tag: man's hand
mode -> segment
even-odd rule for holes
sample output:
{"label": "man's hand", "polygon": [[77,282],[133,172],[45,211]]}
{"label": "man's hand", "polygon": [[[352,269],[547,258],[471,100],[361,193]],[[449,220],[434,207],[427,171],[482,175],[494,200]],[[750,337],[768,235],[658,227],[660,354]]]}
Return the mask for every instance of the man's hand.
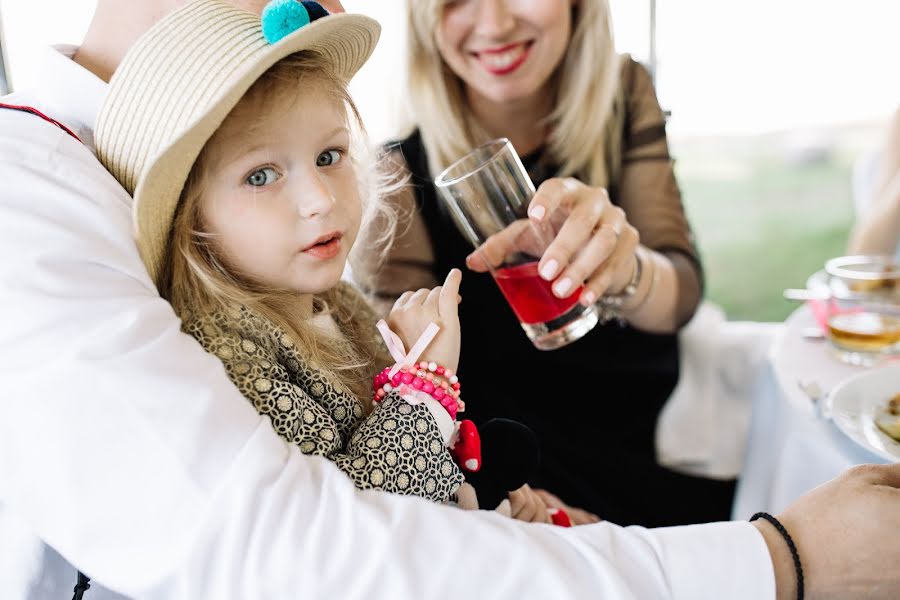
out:
{"label": "man's hand", "polygon": [[[794,541],[801,559],[807,596],[813,598],[858,598],[895,599],[900,597],[900,463],[889,465],[863,465],[849,470],[838,478],[820,486],[797,500],[778,517]],[[796,597],[796,581],[793,564],[786,543],[771,524],[761,520],[754,523],[763,535],[770,550],[775,571],[778,599]]]}

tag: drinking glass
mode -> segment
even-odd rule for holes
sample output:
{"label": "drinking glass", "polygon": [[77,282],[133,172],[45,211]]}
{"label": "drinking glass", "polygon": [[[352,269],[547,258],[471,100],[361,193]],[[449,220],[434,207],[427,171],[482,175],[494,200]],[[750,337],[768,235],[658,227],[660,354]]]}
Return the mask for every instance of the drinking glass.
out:
{"label": "drinking glass", "polygon": [[[550,214],[539,224],[527,218],[527,209],[535,188],[509,140],[502,138],[485,143],[451,165],[436,178],[435,184],[441,198],[445,201],[458,228],[477,250],[519,321],[523,329],[536,348],[546,351],[559,348],[580,338],[590,331],[599,320],[596,305],[584,306],[578,302],[583,287],[575,288],[567,298],[556,298],[551,289],[551,283],[541,278],[538,272],[539,261],[544,251],[554,239],[555,233],[549,224]],[[484,245],[490,238],[490,258]]]}
{"label": "drinking glass", "polygon": [[828,306],[827,330],[829,342],[839,358],[848,363],[869,366],[900,356],[900,268],[893,256],[844,256],[828,260],[825,265],[825,270],[829,277],[827,289],[831,296]]}
{"label": "drinking glass", "polygon": [[838,357],[844,362],[864,366],[871,366],[900,355],[900,310],[892,311],[872,307],[860,306],[835,310],[832,305],[827,324],[828,341]]}

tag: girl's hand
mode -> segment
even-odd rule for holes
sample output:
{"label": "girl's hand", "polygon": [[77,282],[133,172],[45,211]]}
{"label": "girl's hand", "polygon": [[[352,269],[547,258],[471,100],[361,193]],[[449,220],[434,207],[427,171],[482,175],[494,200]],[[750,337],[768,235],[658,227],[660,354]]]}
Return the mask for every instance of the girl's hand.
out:
{"label": "girl's hand", "polygon": [[[555,282],[552,289],[556,297],[565,298],[584,283],[581,300],[584,305],[592,304],[605,293],[620,293],[628,283],[636,267],[635,251],[639,243],[639,233],[628,222],[622,209],[612,204],[605,189],[587,186],[572,178],[561,179],[553,178],[544,182],[537,190],[529,206],[529,218],[536,223],[548,220],[557,235],[544,252],[539,264],[539,272],[545,280]],[[474,253],[467,258],[469,268],[481,272],[488,269],[478,254]],[[496,242],[501,243],[504,236],[498,234]]]}
{"label": "girl's hand", "polygon": [[406,292],[397,299],[387,318],[388,325],[402,340],[407,350],[418,340],[430,322],[434,322],[440,327],[440,331],[425,350],[420,360],[433,361],[455,372],[458,366],[460,347],[460,325],[458,316],[459,290],[462,275],[460,269],[451,269],[443,285],[430,290],[424,289]]}

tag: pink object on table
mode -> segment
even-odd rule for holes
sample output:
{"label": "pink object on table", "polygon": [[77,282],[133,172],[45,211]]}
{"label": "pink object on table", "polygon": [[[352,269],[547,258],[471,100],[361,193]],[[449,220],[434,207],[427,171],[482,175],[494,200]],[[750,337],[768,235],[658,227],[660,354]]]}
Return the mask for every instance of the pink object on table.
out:
{"label": "pink object on table", "polygon": [[829,316],[831,312],[830,310],[834,303],[833,298],[826,301],[820,300],[810,300],[807,303],[816,321],[822,330],[827,333],[827,325]]}
{"label": "pink object on table", "polygon": [[828,322],[830,317],[836,315],[860,312],[863,309],[859,307],[845,308],[840,308],[836,300],[832,298],[825,300],[808,300],[807,304],[811,310],[812,314],[823,333],[828,334]]}

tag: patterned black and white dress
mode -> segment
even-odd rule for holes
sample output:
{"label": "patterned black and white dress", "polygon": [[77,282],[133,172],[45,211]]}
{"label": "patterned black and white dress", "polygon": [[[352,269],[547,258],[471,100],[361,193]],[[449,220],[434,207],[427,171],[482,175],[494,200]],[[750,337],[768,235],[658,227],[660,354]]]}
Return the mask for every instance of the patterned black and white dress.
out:
{"label": "patterned black and white dress", "polygon": [[[236,306],[229,310],[188,318],[182,328],[223,362],[228,375],[259,413],[269,417],[276,432],[287,441],[297,445],[303,453],[327,457],[350,477],[359,489],[378,489],[395,493],[420,496],[438,502],[450,500],[465,479],[444,443],[441,431],[425,404],[413,406],[393,392],[373,412],[365,417],[361,401],[342,385],[306,360],[281,328],[246,307]],[[365,311],[374,333],[374,316],[359,293],[348,284],[341,283],[340,298]]]}

